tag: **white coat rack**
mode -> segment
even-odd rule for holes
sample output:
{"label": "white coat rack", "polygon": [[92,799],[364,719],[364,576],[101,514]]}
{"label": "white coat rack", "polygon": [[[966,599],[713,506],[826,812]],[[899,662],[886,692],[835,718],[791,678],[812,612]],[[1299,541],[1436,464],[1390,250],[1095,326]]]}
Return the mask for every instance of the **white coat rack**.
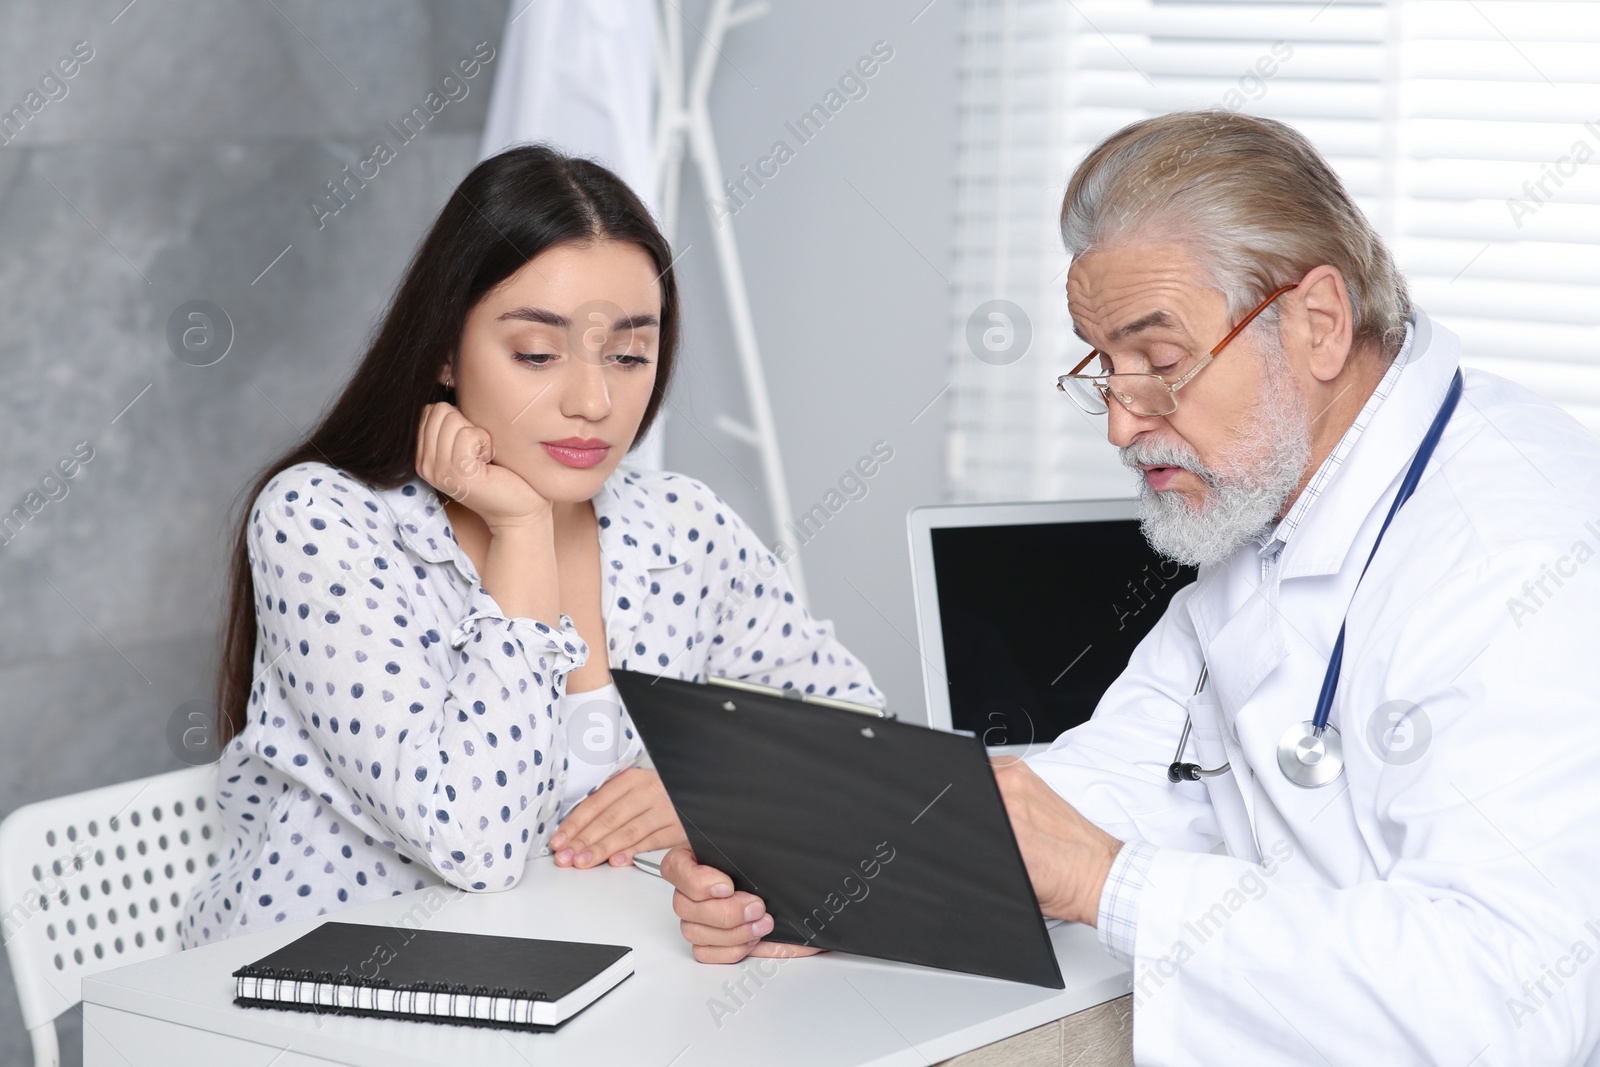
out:
{"label": "white coat rack", "polygon": [[[682,167],[686,150],[708,197],[722,194],[723,178],[709,114],[709,92],[726,32],[771,10],[765,0],[750,0],[736,9],[733,0],[710,0],[708,19],[697,35],[703,37],[690,69],[684,50],[683,16],[674,0],[660,0],[657,11],[656,40],[658,76],[658,102],[655,149],[662,226],[670,242],[675,238],[682,187]],[[758,451],[776,536],[785,538],[793,516],[765,377],[731,218],[709,219],[752,425],[719,414],[715,427]],[[784,565],[797,597],[806,600],[799,556],[791,554]]]}

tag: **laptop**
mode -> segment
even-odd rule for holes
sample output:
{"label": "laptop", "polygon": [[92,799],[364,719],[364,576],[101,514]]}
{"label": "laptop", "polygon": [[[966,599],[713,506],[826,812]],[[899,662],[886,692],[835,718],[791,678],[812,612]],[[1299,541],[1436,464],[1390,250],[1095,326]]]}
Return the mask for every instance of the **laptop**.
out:
{"label": "laptop", "polygon": [[1138,501],[1131,499],[952,505],[913,508],[908,517],[913,583],[929,726],[980,737],[991,751],[1018,752],[1047,745],[1063,732],[1088,720],[1104,691],[1125,668],[1135,647],[1159,618],[1178,589],[1194,580],[1197,571],[1157,555],[1140,532]]}

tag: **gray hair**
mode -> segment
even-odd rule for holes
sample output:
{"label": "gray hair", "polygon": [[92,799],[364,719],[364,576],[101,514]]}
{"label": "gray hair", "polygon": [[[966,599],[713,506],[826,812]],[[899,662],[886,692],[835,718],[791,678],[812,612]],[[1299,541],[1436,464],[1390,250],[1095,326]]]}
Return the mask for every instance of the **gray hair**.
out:
{"label": "gray hair", "polygon": [[[1173,113],[1133,123],[1107,137],[1088,154],[1070,179],[1062,206],[1061,231],[1067,251],[1074,256],[1132,239],[1166,237],[1186,244],[1229,302],[1230,315],[1237,320],[1276,287],[1298,281],[1308,270],[1325,263],[1336,267],[1343,277],[1353,308],[1353,346],[1373,346],[1384,360],[1392,358],[1402,345],[1412,306],[1405,281],[1390,252],[1327,163],[1303,135],[1282,122],[1216,109]],[[1261,319],[1275,322],[1273,307]]]}

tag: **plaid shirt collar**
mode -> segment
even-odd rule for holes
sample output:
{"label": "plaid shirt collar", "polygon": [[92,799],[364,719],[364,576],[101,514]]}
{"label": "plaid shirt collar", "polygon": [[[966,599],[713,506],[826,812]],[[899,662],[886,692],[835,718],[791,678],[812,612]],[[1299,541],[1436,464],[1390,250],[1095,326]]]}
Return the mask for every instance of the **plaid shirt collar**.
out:
{"label": "plaid shirt collar", "polygon": [[1306,511],[1332,478],[1396,383],[1403,368],[1409,360],[1415,334],[1413,324],[1408,321],[1403,345],[1352,424],[1341,438],[1333,452],[1325,459],[1285,516],[1268,532],[1264,532],[1256,538],[1259,545],[1259,555],[1264,558],[1273,557],[1287,544],[1298,528]]}

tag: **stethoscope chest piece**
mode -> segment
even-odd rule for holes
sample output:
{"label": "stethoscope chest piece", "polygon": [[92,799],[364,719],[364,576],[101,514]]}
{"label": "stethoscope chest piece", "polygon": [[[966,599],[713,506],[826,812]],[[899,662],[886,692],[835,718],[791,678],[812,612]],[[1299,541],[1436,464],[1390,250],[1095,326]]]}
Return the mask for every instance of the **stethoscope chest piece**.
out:
{"label": "stethoscope chest piece", "polygon": [[[1310,788],[1324,786],[1341,776],[1343,765],[1342,746],[1338,731],[1329,722],[1341,670],[1346,626],[1342,622],[1325,671],[1313,720],[1294,725],[1287,731],[1277,746],[1277,761],[1284,776],[1294,785]],[[1412,495],[1461,395],[1464,380],[1458,368],[1453,376],[1445,398],[1415,454],[1356,581],[1358,587],[1397,511]],[[1229,762],[1211,770],[1181,761],[1193,721],[1186,717],[1178,748],[1168,770],[1169,782],[1194,781],[1229,772]],[[1198,694],[1206,682],[1208,669],[1204,664],[1194,693]]]}
{"label": "stethoscope chest piece", "polygon": [[1278,743],[1277,758],[1281,771],[1290,782],[1299,786],[1310,788],[1323,786],[1335,780],[1341,774],[1343,764],[1342,745],[1337,729],[1329,724],[1319,730],[1313,722],[1307,721],[1292,726]]}

